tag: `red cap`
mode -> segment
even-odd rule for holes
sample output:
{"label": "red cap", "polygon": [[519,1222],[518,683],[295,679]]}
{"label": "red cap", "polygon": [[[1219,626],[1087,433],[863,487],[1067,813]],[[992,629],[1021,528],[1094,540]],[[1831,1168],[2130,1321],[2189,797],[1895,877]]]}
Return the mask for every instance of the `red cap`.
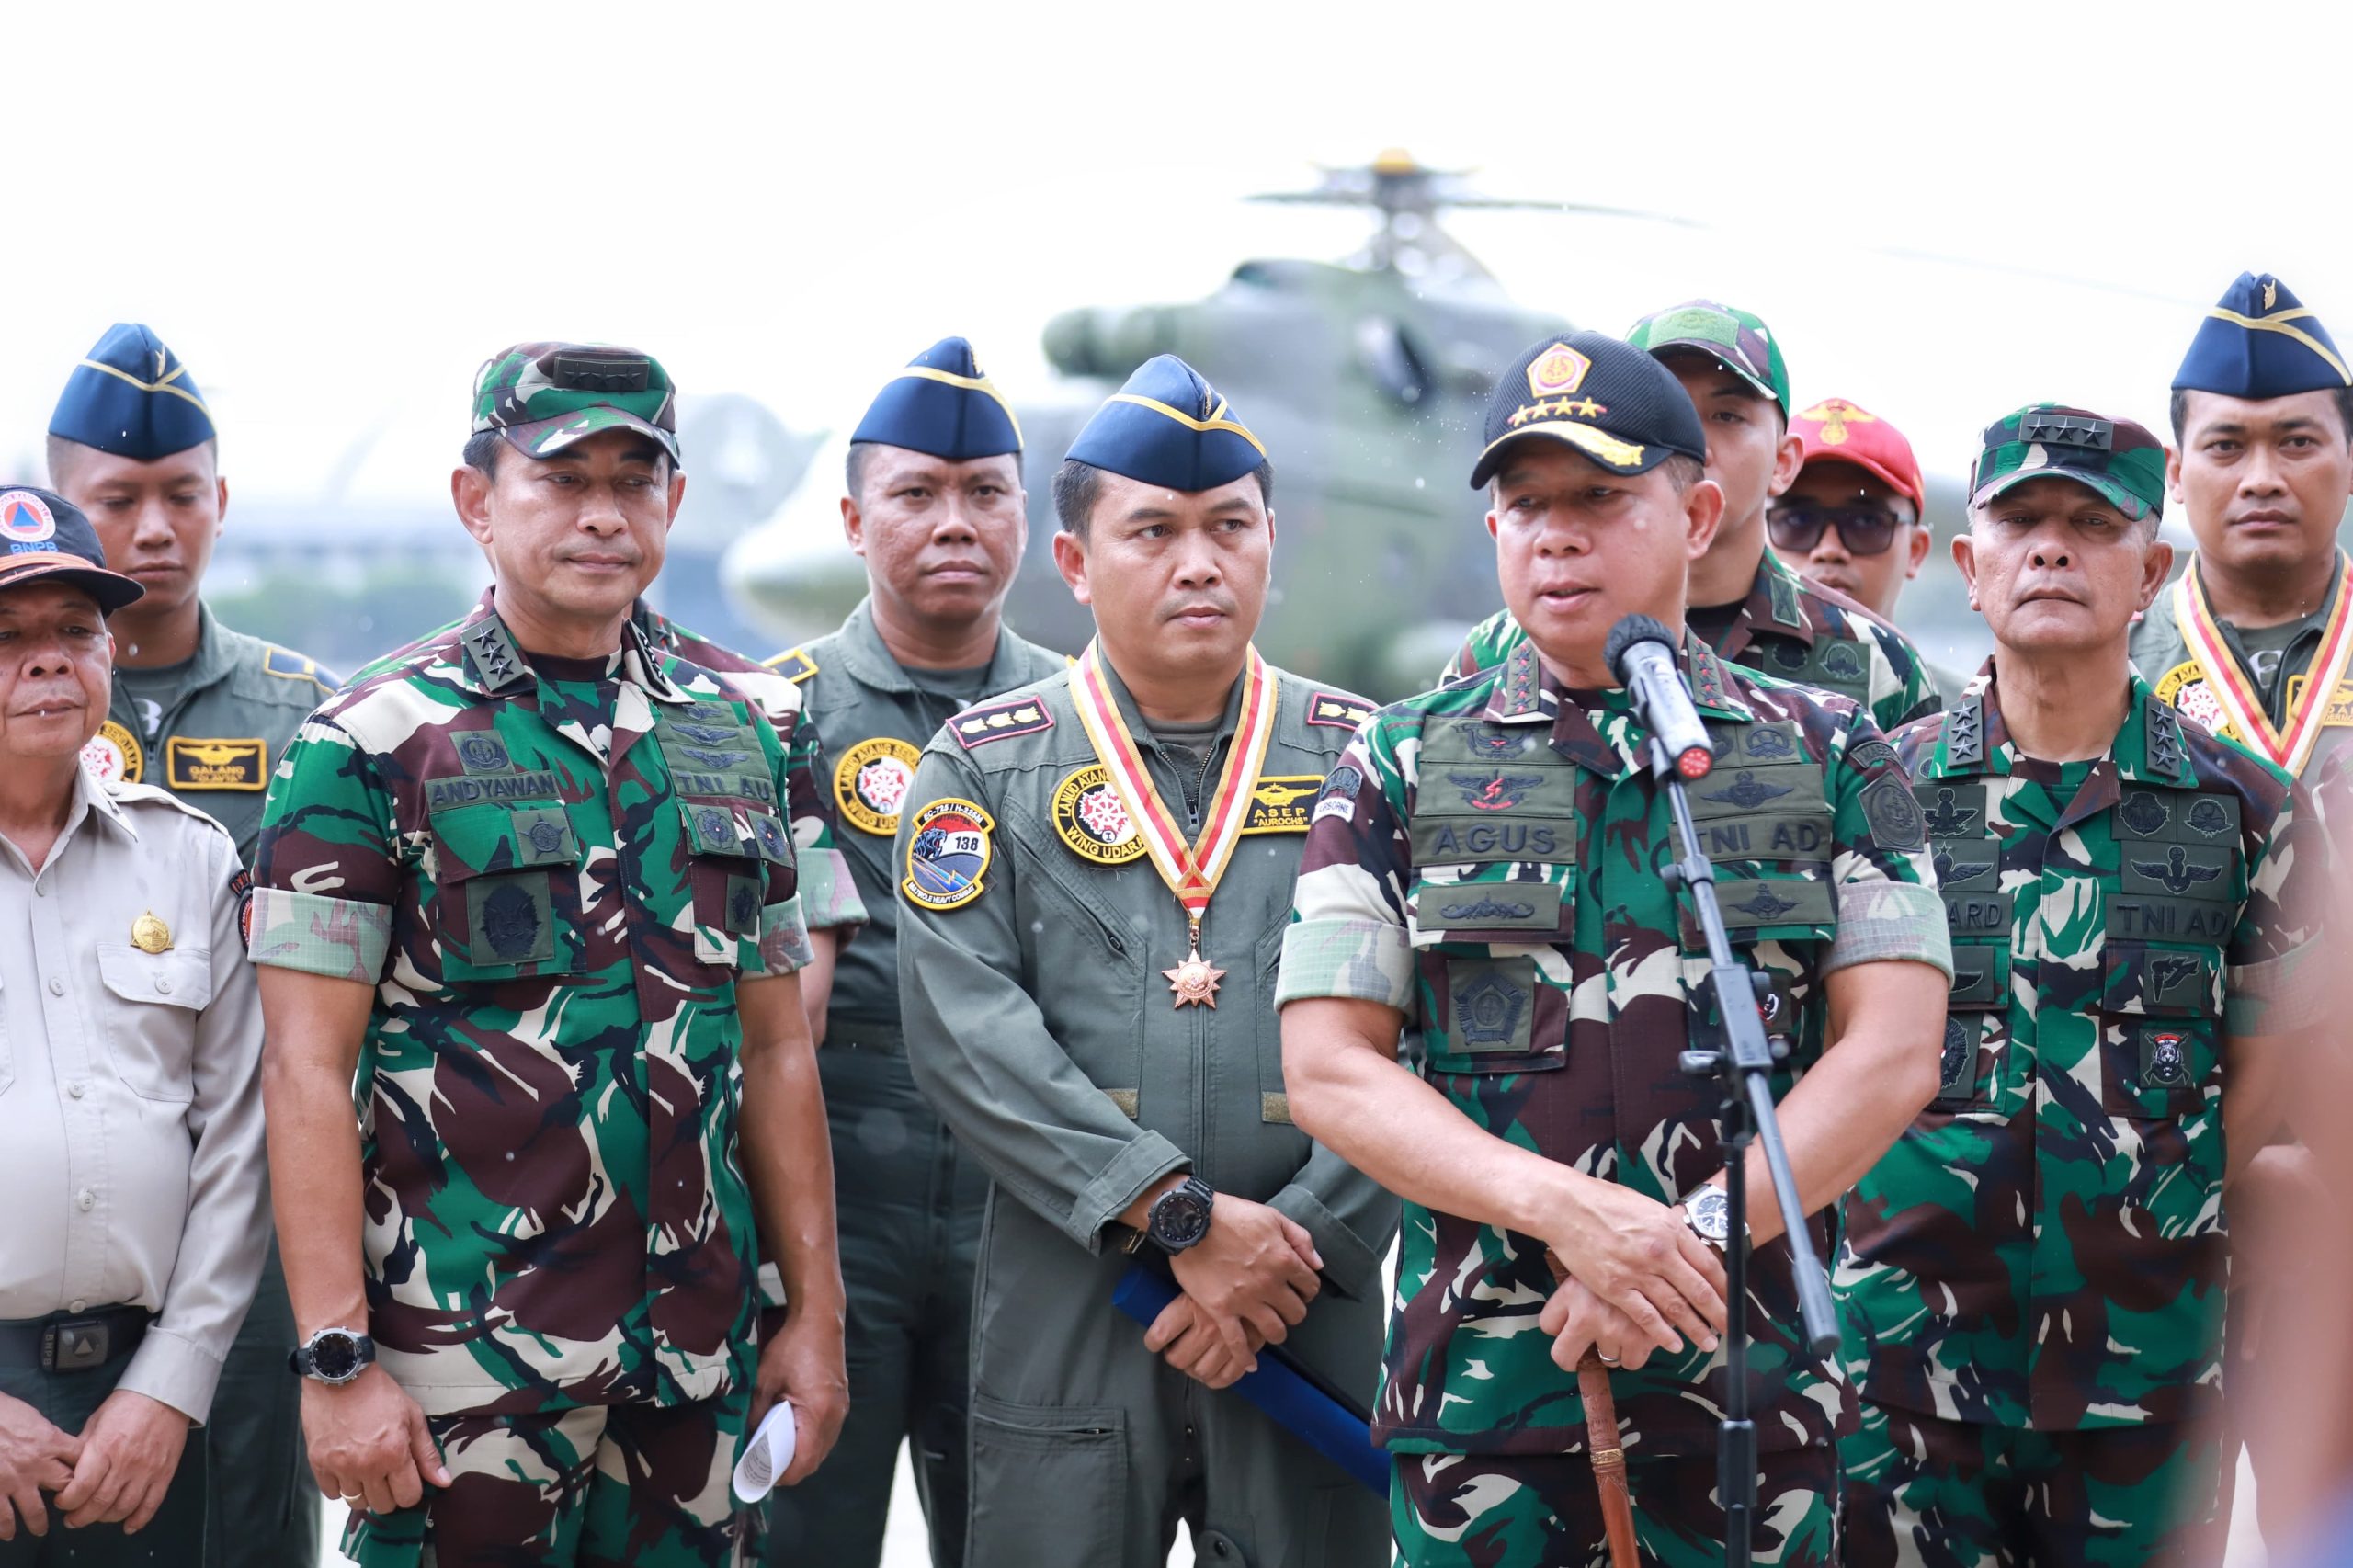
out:
{"label": "red cap", "polygon": [[1821,460],[1850,462],[1877,476],[1920,508],[1925,505],[1925,483],[1910,442],[1895,426],[1847,400],[1831,397],[1806,409],[1791,421],[1791,430],[1801,437],[1806,467]]}

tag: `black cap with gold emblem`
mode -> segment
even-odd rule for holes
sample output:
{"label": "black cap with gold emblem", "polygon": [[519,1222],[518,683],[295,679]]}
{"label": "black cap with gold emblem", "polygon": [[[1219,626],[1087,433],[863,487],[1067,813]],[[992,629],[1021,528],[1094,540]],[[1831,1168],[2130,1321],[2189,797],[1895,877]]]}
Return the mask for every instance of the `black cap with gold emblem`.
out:
{"label": "black cap with gold emblem", "polygon": [[1567,444],[1601,467],[1627,475],[1644,473],[1673,455],[1705,461],[1705,434],[1689,397],[1675,376],[1648,353],[1601,333],[1586,331],[1543,340],[1529,349],[1498,380],[1488,408],[1484,446],[1470,479],[1472,489],[1483,488],[1504,465],[1506,449],[1522,437],[1544,437]]}

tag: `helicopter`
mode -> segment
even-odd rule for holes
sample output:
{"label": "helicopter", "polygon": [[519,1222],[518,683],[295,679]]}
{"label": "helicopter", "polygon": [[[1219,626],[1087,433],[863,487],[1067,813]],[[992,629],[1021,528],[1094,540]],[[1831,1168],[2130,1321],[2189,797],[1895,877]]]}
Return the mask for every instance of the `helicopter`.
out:
{"label": "helicopter", "polygon": [[[1093,630],[1051,562],[1051,477],[1081,426],[1139,363],[1161,352],[1184,357],[1242,411],[1274,459],[1277,531],[1272,594],[1256,643],[1272,662],[1308,676],[1388,697],[1420,688],[1466,630],[1497,604],[1491,557],[1479,541],[1484,502],[1463,483],[1463,452],[1477,445],[1494,378],[1532,340],[1574,330],[1565,317],[1515,305],[1486,269],[1438,224],[1441,212],[1457,208],[1565,209],[1474,193],[1460,172],[1434,170],[1394,150],[1363,165],[1325,169],[1314,188],[1256,196],[1257,201],[1370,209],[1378,225],[1360,251],[1343,260],[1245,259],[1217,291],[1194,303],[1072,309],[1048,322],[1042,347],[1056,378],[1049,397],[1017,401],[1030,512],[1029,544],[1006,606],[1007,620],[1033,641],[1074,653]],[[756,535],[729,562],[729,585],[763,614],[806,631],[830,627],[863,590],[863,572],[776,551]]]}
{"label": "helicopter", "polygon": [[[1478,449],[1494,378],[1534,340],[1575,330],[1567,317],[1515,304],[1488,269],[1439,223],[1449,210],[1502,209],[1708,227],[1681,217],[1600,205],[1494,197],[1473,190],[1464,171],[1433,169],[1393,149],[1361,165],[1324,167],[1313,188],[1251,196],[1252,201],[1369,210],[1376,228],[1357,252],[1336,262],[1263,257],[1243,261],[1217,291],[1191,303],[1072,309],[1050,320],[1041,342],[1054,381],[1017,403],[1030,513],[1029,545],[1005,612],[1025,637],[1070,653],[1085,645],[1093,627],[1052,565],[1051,477],[1080,426],[1138,364],[1158,353],[1176,353],[1199,369],[1245,415],[1273,457],[1278,526],[1272,590],[1256,644],[1277,665],[1387,700],[1425,688],[1472,624],[1499,608],[1492,554],[1483,542],[1484,498],[1463,484],[1465,453]],[[797,523],[775,522],[739,543],[722,568],[728,588],[786,634],[808,636],[831,629],[866,590],[862,564],[845,553],[813,558],[805,543],[814,530],[831,539],[831,498],[811,492]],[[1904,629],[1934,662],[1961,674],[1973,670],[1988,642],[1956,573],[1942,567],[1911,585],[1902,607]],[[1961,477],[1930,470],[1924,517],[1936,535],[1935,561],[1967,514]],[[835,472],[847,437],[837,436],[807,462],[807,472]]]}

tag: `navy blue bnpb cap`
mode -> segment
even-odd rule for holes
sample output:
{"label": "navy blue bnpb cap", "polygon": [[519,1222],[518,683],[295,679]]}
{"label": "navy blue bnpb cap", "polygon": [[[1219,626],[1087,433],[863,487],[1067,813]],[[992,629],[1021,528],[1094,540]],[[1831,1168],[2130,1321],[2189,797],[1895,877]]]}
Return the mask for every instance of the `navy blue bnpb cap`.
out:
{"label": "navy blue bnpb cap", "polygon": [[1705,433],[1696,409],[1681,382],[1650,352],[1602,333],[1585,331],[1538,342],[1498,379],[1492,394],[1485,425],[1486,444],[1473,466],[1470,485],[1483,489],[1503,466],[1509,448],[1523,439],[1541,437],[1568,445],[1599,466],[1624,475],[1643,474],[1676,454],[1705,462]]}
{"label": "navy blue bnpb cap", "polygon": [[105,551],[82,509],[54,493],[27,486],[0,488],[0,594],[38,579],[51,579],[85,588],[108,615],[144,596],[142,584],[107,569]]}
{"label": "navy blue bnpb cap", "polygon": [[1212,490],[1252,473],[1268,460],[1263,442],[1232,415],[1226,401],[1181,358],[1165,353],[1147,361],[1092,416],[1067,451],[1067,458],[1146,483],[1189,494]]}
{"label": "navy blue bnpb cap", "polygon": [[147,326],[140,324],[113,324],[71,374],[52,415],[48,434],[116,455],[147,462],[214,440],[215,427],[202,396],[181,363]]}
{"label": "navy blue bnpb cap", "polygon": [[2254,402],[2317,390],[2333,390],[2353,385],[2347,361],[2318,318],[2273,276],[2242,273],[2200,324],[2172,384],[2174,390],[2200,390]]}
{"label": "navy blue bnpb cap", "polygon": [[1021,452],[1022,441],[1017,422],[1008,403],[981,371],[967,339],[951,335],[920,353],[876,395],[851,437],[852,441],[887,444],[956,461]]}

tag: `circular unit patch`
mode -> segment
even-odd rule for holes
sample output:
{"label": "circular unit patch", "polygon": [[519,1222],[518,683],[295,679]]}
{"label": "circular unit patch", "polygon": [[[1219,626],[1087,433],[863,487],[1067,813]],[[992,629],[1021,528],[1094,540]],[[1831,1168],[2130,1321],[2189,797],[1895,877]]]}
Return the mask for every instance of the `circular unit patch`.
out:
{"label": "circular unit patch", "polygon": [[1142,858],[1148,851],[1106,768],[1098,764],[1082,767],[1063,778],[1051,800],[1051,815],[1059,837],[1074,853],[1093,863],[1112,867]]}
{"label": "circular unit patch", "polygon": [[836,806],[846,821],[865,833],[886,837],[897,834],[901,811],[921,756],[917,747],[895,737],[879,736],[857,743],[843,755],[833,778]]}
{"label": "circular unit patch", "polygon": [[2189,719],[2216,735],[2235,741],[2244,739],[2231,723],[2220,700],[2209,687],[2200,665],[2194,659],[2173,667],[2156,684],[2154,694],[2160,702],[2170,704]]}
{"label": "circular unit patch", "polygon": [[108,719],[80,753],[82,763],[100,782],[139,782],[143,773],[143,752],[136,737],[121,723]]}
{"label": "circular unit patch", "polygon": [[993,819],[976,802],[949,797],[925,806],[913,822],[906,855],[906,874],[900,886],[904,897],[916,905],[941,910],[957,908],[976,899],[983,890],[982,879],[990,862]]}

